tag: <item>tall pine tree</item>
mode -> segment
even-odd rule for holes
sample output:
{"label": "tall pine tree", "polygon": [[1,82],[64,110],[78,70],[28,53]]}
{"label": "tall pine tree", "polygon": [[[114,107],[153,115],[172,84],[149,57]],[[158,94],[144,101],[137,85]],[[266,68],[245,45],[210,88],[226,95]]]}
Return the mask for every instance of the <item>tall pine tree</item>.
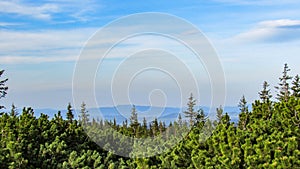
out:
{"label": "tall pine tree", "polygon": [[71,122],[72,122],[74,117],[73,112],[73,110],[71,104],[69,103],[67,107],[67,120]]}
{"label": "tall pine tree", "polygon": [[243,94],[242,98],[241,98],[238,106],[241,112],[240,112],[239,116],[239,120],[238,125],[240,129],[245,130],[246,128],[246,126],[249,121],[249,112],[247,104],[247,102],[244,95]]}
{"label": "tall pine tree", "polygon": [[199,112],[195,111],[196,100],[194,98],[191,92],[189,99],[188,100],[187,106],[188,106],[187,110],[183,112],[185,116],[185,117],[189,119],[189,122],[190,126],[194,126],[193,125],[197,117],[198,113]]}
{"label": "tall pine tree", "polygon": [[134,104],[131,111],[130,122],[130,127],[133,129],[133,133],[136,135],[137,134],[139,125],[137,112],[136,107]]}
{"label": "tall pine tree", "polygon": [[219,108],[216,108],[217,114],[217,121],[220,122],[221,122],[221,120],[223,116],[223,109],[221,105],[220,106]]}
{"label": "tall pine tree", "polygon": [[[0,99],[6,96],[8,88],[5,83],[9,80],[7,78],[3,80],[0,80]],[[0,70],[0,77],[3,75],[4,71],[5,70]],[[0,109],[6,108],[2,105],[0,105]]]}
{"label": "tall pine tree", "polygon": [[296,75],[294,78],[293,82],[292,83],[292,87],[291,88],[293,92],[292,95],[296,97],[296,98],[300,98],[300,79],[299,75]]}
{"label": "tall pine tree", "polygon": [[18,114],[16,106],[13,104],[12,105],[12,106],[10,114],[12,116],[17,116]]}
{"label": "tall pine tree", "polygon": [[81,106],[80,117],[79,115],[80,122],[84,124],[84,125],[88,123],[89,121],[89,115],[87,110],[86,109],[86,105],[83,101],[82,103]]}
{"label": "tall pine tree", "polygon": [[266,81],[264,81],[263,86],[263,87],[262,91],[259,92],[260,100],[261,98],[262,102],[267,102],[272,96],[270,92],[270,89],[268,89],[269,85]]}
{"label": "tall pine tree", "polygon": [[287,102],[290,95],[290,91],[289,80],[293,79],[292,78],[292,77],[288,75],[288,73],[290,70],[287,64],[285,64],[284,67],[284,69],[282,73],[283,74],[282,77],[279,78],[280,82],[278,85],[280,85],[275,87],[278,91],[277,98],[279,101],[283,101]]}

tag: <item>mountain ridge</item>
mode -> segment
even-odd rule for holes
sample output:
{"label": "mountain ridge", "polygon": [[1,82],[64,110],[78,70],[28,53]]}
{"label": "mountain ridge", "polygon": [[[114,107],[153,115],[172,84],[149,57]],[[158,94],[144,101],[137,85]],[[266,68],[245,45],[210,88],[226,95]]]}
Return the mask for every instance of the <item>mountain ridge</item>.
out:
{"label": "mountain ridge", "polygon": [[[159,120],[169,122],[176,120],[179,114],[179,112],[184,119],[183,111],[187,108],[185,107],[181,108],[177,107],[161,107],[157,106],[139,105],[135,105],[140,123],[143,119],[144,116],[147,121],[152,121],[155,117]],[[132,105],[120,105],[116,106],[110,106],[90,108],[86,109],[89,113],[91,118],[100,119],[108,120],[112,120],[115,118],[118,123],[120,123],[127,119],[128,121],[131,114]],[[51,118],[53,118],[55,113],[56,115],[59,110],[63,118],[66,118],[66,114],[67,110],[62,110],[50,108],[40,108],[34,110],[35,116],[39,117],[42,113],[47,115]],[[231,122],[238,122],[238,116],[240,111],[237,106],[226,106],[223,108],[224,114],[228,113],[231,118]],[[196,110],[200,108],[203,110],[206,115],[209,113],[210,107],[206,106],[196,106],[195,109]],[[81,110],[74,110],[74,116],[76,120]],[[215,113],[215,110],[212,110],[211,115]],[[23,109],[18,109],[19,114]],[[251,109],[251,106],[248,107]]]}

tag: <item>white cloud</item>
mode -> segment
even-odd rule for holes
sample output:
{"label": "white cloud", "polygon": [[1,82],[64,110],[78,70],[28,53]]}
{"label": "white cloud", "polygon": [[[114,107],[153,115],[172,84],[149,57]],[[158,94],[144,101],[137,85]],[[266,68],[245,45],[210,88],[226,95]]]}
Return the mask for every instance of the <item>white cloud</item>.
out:
{"label": "white cloud", "polygon": [[89,19],[91,17],[87,16],[87,15],[94,11],[95,9],[100,7],[100,5],[93,0],[83,0],[85,1],[77,0],[59,0],[61,1],[55,0],[49,0],[44,3],[39,3],[39,5],[34,5],[34,3],[30,3],[26,2],[23,0],[14,0],[8,1],[4,0],[0,0],[0,13],[14,14],[22,16],[27,16],[38,19],[45,20],[51,20],[53,19],[53,15],[59,13],[63,16],[71,17],[77,20],[84,21]]}
{"label": "white cloud", "polygon": [[300,20],[281,19],[279,20],[271,20],[267,21],[259,22],[256,27],[248,31],[241,33],[235,37],[233,38],[239,42],[286,42],[296,40],[300,40]]}
{"label": "white cloud", "polygon": [[54,62],[71,61],[75,61],[77,58],[77,56],[59,57],[41,57],[23,56],[4,56],[0,57],[2,65],[3,64],[21,64],[28,63],[32,64],[48,62]]}
{"label": "white cloud", "polygon": [[59,11],[59,7],[57,5],[53,4],[44,4],[39,6],[35,6],[23,3],[22,3],[19,1],[11,0],[13,1],[0,1],[0,13],[5,13],[23,15],[30,16],[34,18],[41,19],[51,19],[51,15],[52,13],[56,13]]}
{"label": "white cloud", "polygon": [[218,2],[231,4],[244,5],[280,5],[285,4],[298,3],[298,1],[292,0],[283,0],[285,1],[279,0],[212,0]]}
{"label": "white cloud", "polygon": [[284,19],[279,19],[281,20],[276,20],[266,21],[260,22],[259,25],[263,27],[268,27],[275,28],[279,27],[294,26],[300,26],[300,20],[296,20]]}
{"label": "white cloud", "polygon": [[85,22],[86,21],[95,19],[98,16],[92,15],[92,14],[103,7],[99,1],[95,0],[47,0],[48,3],[54,4],[60,7],[61,11],[67,15],[68,16],[74,19],[75,20],[70,21],[70,20],[66,22],[68,22],[81,21]]}
{"label": "white cloud", "polygon": [[0,22],[0,27],[7,27],[14,26],[23,25],[21,23],[17,23],[5,22]]}
{"label": "white cloud", "polygon": [[[96,38],[87,44],[85,44],[97,29],[98,28],[87,28],[64,30],[47,30],[34,32],[30,31],[16,31],[0,30],[0,52],[1,50],[0,58],[2,63],[7,64],[38,63],[45,62],[68,61],[74,61],[80,53],[81,49],[86,45],[87,52],[84,59],[99,59],[99,53],[105,53],[107,49],[115,43],[119,41],[122,37],[132,33],[141,31],[141,26],[135,26],[121,25],[124,27],[111,27],[104,30],[100,35],[96,34]],[[107,57],[112,58],[122,58],[141,50],[156,49],[167,50],[182,58],[189,58],[194,54],[186,54],[190,51],[182,44],[178,41],[161,35],[142,34],[139,36],[134,36],[122,42],[116,46],[117,50],[112,50]],[[202,46],[201,44],[206,42],[200,39],[195,38],[194,32],[188,31],[182,32],[179,30],[173,33],[179,36],[184,36],[187,41],[195,46]],[[161,29],[165,30],[168,25],[161,24]]]}
{"label": "white cloud", "polygon": [[0,32],[1,39],[0,40],[0,49],[2,53],[21,51],[23,50],[30,51],[40,50],[68,48],[81,47],[82,45],[96,29],[90,28],[81,28],[83,29],[61,30],[49,30],[33,32],[29,31],[8,31],[4,30]]}
{"label": "white cloud", "polygon": [[0,53],[1,64],[35,63],[47,62],[64,61],[70,61],[75,60],[84,44],[96,29],[94,28],[81,28],[83,29],[63,30],[47,30],[38,32],[18,31],[8,31],[4,30],[0,31],[0,47],[1,55]]}

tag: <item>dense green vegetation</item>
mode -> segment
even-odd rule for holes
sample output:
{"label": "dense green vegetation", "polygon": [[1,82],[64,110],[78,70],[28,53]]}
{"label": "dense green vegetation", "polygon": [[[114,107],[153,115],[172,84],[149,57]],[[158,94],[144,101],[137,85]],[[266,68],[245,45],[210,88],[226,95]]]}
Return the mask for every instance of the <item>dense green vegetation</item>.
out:
{"label": "dense green vegetation", "polygon": [[[167,125],[154,119],[149,126],[145,119],[141,125],[138,121],[135,107],[133,107],[130,121],[119,125],[114,121],[99,121],[90,118],[83,102],[79,121],[74,118],[72,107],[68,105],[67,119],[63,119],[61,113],[57,113],[53,119],[44,114],[37,118],[32,108],[24,108],[20,115],[13,105],[10,112],[3,113],[0,117],[0,168],[111,168],[141,168],[145,169],[150,168],[259,168],[300,168],[300,84],[299,75],[293,78],[288,75],[289,70],[286,64],[278,88],[278,94],[273,101],[267,82],[263,82],[263,90],[259,92],[260,100],[252,102],[252,110],[248,110],[246,99],[242,97],[239,104],[240,112],[238,124],[231,122],[228,114],[223,112],[222,107],[218,108],[216,121],[211,121],[205,117],[202,110],[194,110],[195,102],[192,94],[188,101],[188,109],[182,114],[190,120],[184,123],[181,117],[176,121]],[[153,141],[161,141],[157,138],[169,137],[171,141],[177,141],[179,130],[192,126],[191,131],[174,147],[162,154],[146,158],[131,158],[118,156],[104,150],[90,139],[82,126],[87,126],[89,132],[97,132],[101,127],[110,126],[116,131],[132,138],[143,138],[156,136]],[[105,143],[107,147],[117,144],[121,151],[128,152],[132,151],[127,144],[135,144],[131,142],[122,142],[122,138],[116,135],[107,138],[104,132],[96,134],[96,136]],[[215,127],[213,134],[207,140],[203,136],[203,128],[211,128]],[[167,146],[168,142],[157,144]],[[154,147],[151,151],[156,151],[159,147]]]}

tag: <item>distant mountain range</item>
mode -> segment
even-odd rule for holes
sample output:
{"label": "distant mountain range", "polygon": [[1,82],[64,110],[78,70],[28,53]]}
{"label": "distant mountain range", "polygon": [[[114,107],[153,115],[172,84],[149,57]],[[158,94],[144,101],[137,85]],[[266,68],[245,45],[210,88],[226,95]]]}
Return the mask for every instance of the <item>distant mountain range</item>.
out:
{"label": "distant mountain range", "polygon": [[[140,106],[135,106],[138,114],[139,120],[142,123],[144,116],[148,122],[152,121],[156,117],[160,121],[164,121],[167,125],[171,121],[176,120],[179,114],[179,112],[184,119],[183,111],[187,108],[166,107],[164,108],[162,107]],[[112,120],[115,118],[118,124],[120,124],[127,119],[129,123],[130,114],[131,116],[132,105],[118,105],[120,106],[111,107],[91,108],[87,110],[90,115],[90,119],[94,118],[96,119]],[[231,117],[231,121],[236,122],[238,121],[239,109],[238,107],[230,106],[226,106],[224,109],[224,113],[228,113]],[[34,111],[36,116],[39,117],[42,113],[46,114],[51,118],[53,118],[55,114],[59,111],[55,109],[35,109]],[[209,113],[209,107],[201,107],[206,115]],[[66,114],[67,110],[60,110],[63,118],[66,118]],[[80,111],[75,110],[74,113],[76,119],[78,118],[78,114]],[[215,110],[212,110],[210,117],[215,115]],[[20,112],[22,110],[17,110]]]}

